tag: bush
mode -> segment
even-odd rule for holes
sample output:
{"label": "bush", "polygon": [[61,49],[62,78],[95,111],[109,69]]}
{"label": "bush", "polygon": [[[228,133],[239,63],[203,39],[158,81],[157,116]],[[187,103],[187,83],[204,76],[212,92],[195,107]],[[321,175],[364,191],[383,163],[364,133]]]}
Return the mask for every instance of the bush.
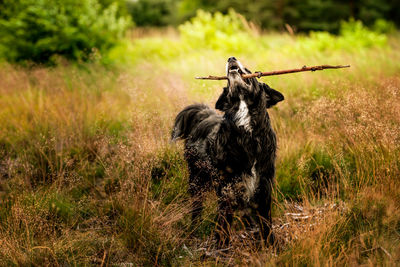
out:
{"label": "bush", "polygon": [[341,51],[345,51],[352,52],[374,47],[383,47],[387,46],[387,36],[381,32],[385,30],[389,30],[390,24],[383,25],[382,20],[375,29],[370,29],[364,25],[361,21],[352,19],[348,21],[342,21],[340,24],[340,28],[339,35],[334,35],[325,31],[313,31],[308,35],[300,36],[294,46],[286,46],[286,52],[296,54],[300,54],[298,53],[313,55],[318,51],[324,52]]}
{"label": "bush", "polygon": [[0,17],[0,43],[2,47],[4,57],[11,62],[22,62],[31,61],[37,63],[54,63],[58,55],[71,60],[84,61],[91,59],[99,52],[105,51],[112,47],[122,36],[129,23],[129,19],[122,17],[117,18],[117,4],[112,4],[103,9],[97,0],[67,0],[63,1],[41,0],[5,0],[2,6],[3,13]]}
{"label": "bush", "polygon": [[197,12],[197,16],[193,18],[189,21],[179,26],[179,31],[184,42],[193,48],[206,48],[214,50],[221,50],[235,53],[239,53],[242,51],[248,51],[256,48],[251,46],[255,43],[251,30],[246,27],[245,23],[233,9],[231,9],[228,14],[224,15],[219,12],[214,13],[214,14],[200,10]]}

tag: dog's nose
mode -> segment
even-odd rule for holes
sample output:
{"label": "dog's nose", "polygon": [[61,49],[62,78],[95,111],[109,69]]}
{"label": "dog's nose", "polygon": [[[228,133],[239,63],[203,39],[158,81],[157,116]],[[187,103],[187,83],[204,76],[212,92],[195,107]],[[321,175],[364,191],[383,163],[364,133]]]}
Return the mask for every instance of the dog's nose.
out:
{"label": "dog's nose", "polygon": [[228,62],[235,61],[236,61],[236,58],[234,57],[230,57],[229,59],[228,57]]}

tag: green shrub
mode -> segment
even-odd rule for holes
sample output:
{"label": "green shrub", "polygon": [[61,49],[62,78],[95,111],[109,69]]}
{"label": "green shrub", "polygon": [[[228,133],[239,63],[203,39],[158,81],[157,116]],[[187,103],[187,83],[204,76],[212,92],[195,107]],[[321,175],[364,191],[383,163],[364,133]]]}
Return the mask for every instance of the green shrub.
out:
{"label": "green shrub", "polygon": [[386,36],[378,32],[376,32],[365,27],[361,21],[356,21],[352,19],[347,22],[341,22],[340,34],[343,38],[345,43],[347,43],[350,45],[355,45],[359,47],[365,47],[382,46],[386,44],[387,38]]}
{"label": "green shrub", "polygon": [[239,53],[243,51],[248,51],[255,50],[253,46],[257,46],[257,42],[253,42],[254,39],[250,31],[246,27],[244,23],[237,14],[231,9],[226,16],[219,12],[213,14],[200,10],[199,10],[196,17],[193,18],[189,21],[179,26],[179,31],[181,35],[183,42],[193,48],[205,48],[230,52]]}
{"label": "green shrub", "polygon": [[392,33],[396,31],[396,28],[394,23],[390,21],[388,21],[384,19],[377,19],[372,27],[375,32],[382,33]]}
{"label": "green shrub", "polygon": [[315,54],[316,51],[330,52],[335,51],[347,51],[352,52],[367,48],[376,47],[383,47],[387,45],[387,36],[381,32],[388,29],[388,24],[383,26],[384,22],[378,22],[377,26],[372,30],[363,25],[362,21],[350,20],[341,22],[340,31],[339,35],[334,35],[328,32],[322,31],[312,32],[307,36],[300,36],[294,46],[286,46],[286,51],[296,54],[300,53]]}
{"label": "green shrub", "polygon": [[3,14],[0,18],[0,43],[3,51],[3,55],[9,62],[24,62],[29,61],[37,63],[54,63],[58,55],[71,60],[86,61],[95,58],[98,53],[108,50],[120,39],[129,23],[129,19],[122,17],[117,18],[117,5],[113,4],[103,9],[97,0],[67,0],[63,1],[41,0],[6,0],[2,10]]}

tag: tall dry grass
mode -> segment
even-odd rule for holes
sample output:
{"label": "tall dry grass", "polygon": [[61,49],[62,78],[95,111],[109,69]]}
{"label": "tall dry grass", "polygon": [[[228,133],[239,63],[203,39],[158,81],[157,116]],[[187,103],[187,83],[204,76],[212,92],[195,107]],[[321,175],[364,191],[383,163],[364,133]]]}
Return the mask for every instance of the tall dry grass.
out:
{"label": "tall dry grass", "polygon": [[86,70],[71,66],[48,69],[37,68],[30,71],[7,65],[1,68],[2,83],[0,87],[1,125],[0,143],[1,151],[0,167],[2,200],[0,237],[1,241],[0,261],[6,265],[35,265],[88,264],[133,262],[138,265],[172,259],[173,251],[180,247],[178,243],[183,233],[176,226],[187,212],[182,189],[177,187],[171,189],[182,195],[163,203],[163,198],[170,193],[160,189],[156,197],[151,181],[161,181],[161,176],[173,166],[182,178],[171,176],[171,183],[181,182],[186,173],[182,159],[175,149],[165,150],[173,117],[184,97],[183,93],[176,97],[169,96],[168,90],[183,90],[183,85],[176,83],[173,77],[169,77],[160,85],[145,78],[137,80],[134,75],[123,72],[116,73],[95,65]]}

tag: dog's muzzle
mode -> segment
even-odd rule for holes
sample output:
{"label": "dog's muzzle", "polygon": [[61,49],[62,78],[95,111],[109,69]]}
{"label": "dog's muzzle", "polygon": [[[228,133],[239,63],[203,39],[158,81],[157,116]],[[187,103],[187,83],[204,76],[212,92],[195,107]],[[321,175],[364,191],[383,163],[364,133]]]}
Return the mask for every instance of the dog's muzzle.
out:
{"label": "dog's muzzle", "polygon": [[228,60],[226,67],[227,75],[230,85],[234,85],[238,83],[244,85],[249,85],[249,83],[247,79],[243,79],[242,76],[243,74],[247,74],[248,72],[238,60],[234,57],[230,57]]}

